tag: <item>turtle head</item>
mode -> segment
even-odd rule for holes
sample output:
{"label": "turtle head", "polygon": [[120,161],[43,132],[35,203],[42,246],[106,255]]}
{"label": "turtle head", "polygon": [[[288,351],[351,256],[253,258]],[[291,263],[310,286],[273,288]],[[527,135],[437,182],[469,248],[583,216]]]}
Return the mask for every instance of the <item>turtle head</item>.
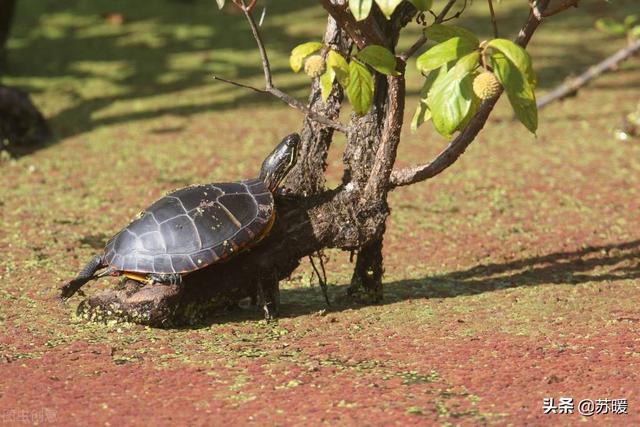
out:
{"label": "turtle head", "polygon": [[296,164],[300,143],[300,136],[296,133],[292,133],[284,138],[263,162],[259,178],[263,180],[267,188],[273,193],[278,186],[291,169]]}

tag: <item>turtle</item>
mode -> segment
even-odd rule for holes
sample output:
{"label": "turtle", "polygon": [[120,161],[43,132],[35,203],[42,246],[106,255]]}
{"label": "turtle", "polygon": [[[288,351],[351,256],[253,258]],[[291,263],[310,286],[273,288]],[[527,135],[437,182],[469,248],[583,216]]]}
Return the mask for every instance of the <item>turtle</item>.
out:
{"label": "turtle", "polygon": [[[72,296],[89,281],[107,276],[123,276],[145,284],[181,285],[185,275],[213,264],[226,261],[237,254],[254,246],[268,234],[275,221],[274,195],[279,185],[297,161],[300,143],[299,135],[294,133],[285,137],[262,163],[260,174],[257,178],[235,182],[215,183],[189,186],[169,193],[138,214],[136,218],[108,241],[102,253],[94,256],[78,274],[76,278],[60,287],[60,298],[64,301]],[[277,309],[277,301],[271,301],[272,309],[264,307],[266,317],[272,317]]]}

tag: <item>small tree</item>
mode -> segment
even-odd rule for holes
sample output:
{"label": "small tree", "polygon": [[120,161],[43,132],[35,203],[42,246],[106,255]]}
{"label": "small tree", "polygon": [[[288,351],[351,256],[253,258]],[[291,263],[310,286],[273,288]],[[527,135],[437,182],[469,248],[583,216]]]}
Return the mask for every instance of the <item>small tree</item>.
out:
{"label": "small tree", "polygon": [[[277,281],[290,275],[302,259],[326,248],[337,248],[358,253],[348,294],[374,303],[383,297],[382,281],[383,263],[382,248],[386,221],[390,213],[387,198],[389,191],[404,186],[412,185],[436,176],[455,162],[481,130],[501,94],[505,91],[517,118],[532,132],[536,131],[538,118],[534,91],[536,80],[526,46],[544,19],[578,4],[578,0],[561,0],[548,9],[550,0],[529,0],[530,11],[514,41],[498,37],[498,28],[491,0],[487,0],[495,38],[481,42],[473,32],[449,23],[463,13],[466,1],[448,0],[440,11],[433,10],[432,0],[318,0],[329,16],[322,41],[310,41],[293,48],[289,64],[295,73],[304,70],[311,78],[311,92],[306,105],[277,88],[273,81],[266,49],[253,13],[257,1],[231,0],[243,12],[261,55],[265,81],[264,89],[216,77],[222,81],[276,96],[305,115],[301,131],[302,145],[299,161],[286,180],[291,193],[276,200],[278,216],[273,231],[263,244],[228,263],[199,271],[186,277],[187,286],[181,305],[210,299],[212,290],[244,288],[258,280],[271,282],[277,289]],[[430,120],[439,133],[452,139],[446,148],[430,162],[403,169],[394,169],[405,109],[405,78],[407,61],[429,43],[434,44],[417,58],[418,71],[424,76],[424,86],[411,124],[414,129]],[[341,186],[329,190],[325,188],[326,157],[335,132],[345,133],[347,140],[343,155],[344,169]],[[396,50],[400,32],[413,22],[424,27],[422,35],[404,53]],[[152,324],[174,312],[175,295],[171,292],[162,304],[152,303],[156,313],[148,318]],[[117,301],[124,311],[137,309],[140,305],[112,295],[90,300],[91,307]],[[338,122],[340,110],[347,103],[354,109],[348,123]],[[225,0],[217,0],[219,8],[225,6]]]}

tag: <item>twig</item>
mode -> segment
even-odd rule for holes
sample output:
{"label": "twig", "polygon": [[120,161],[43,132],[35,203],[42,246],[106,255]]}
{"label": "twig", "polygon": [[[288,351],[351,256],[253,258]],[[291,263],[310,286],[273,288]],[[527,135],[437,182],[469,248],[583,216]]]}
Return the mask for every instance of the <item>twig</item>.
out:
{"label": "twig", "polygon": [[[257,0],[251,0],[248,6],[245,7],[250,11],[252,11],[256,4]],[[245,6],[244,5],[241,0],[232,0],[234,4],[241,9]]]}
{"label": "twig", "polygon": [[324,263],[323,254],[321,251],[316,252],[318,253],[319,261],[323,275],[323,279],[325,283],[326,285],[327,283],[327,278],[326,271]]}
{"label": "twig", "polygon": [[240,87],[248,89],[255,91],[259,93],[270,93],[266,90],[258,88],[238,82],[230,80],[214,75],[213,74],[213,79],[229,84]]}
{"label": "twig", "polygon": [[242,10],[248,22],[252,32],[257,44],[260,54],[262,62],[266,85],[266,89],[269,90],[273,88],[272,78],[269,61],[267,55],[262,38],[257,27],[257,25],[249,8],[245,6],[244,0],[239,0],[242,6]]}
{"label": "twig", "polygon": [[324,267],[324,263],[322,259],[322,255],[319,250],[316,254],[318,255],[323,273],[322,277],[315,264],[311,255],[308,257],[314,271],[318,278],[321,289],[326,302],[327,306],[331,307],[330,301],[328,295],[328,291],[326,277],[326,271]]}
{"label": "twig", "polygon": [[[400,55],[399,56],[400,59],[405,62],[412,56],[427,42],[427,38],[423,30],[423,34],[419,37],[408,50]],[[434,24],[438,24],[442,22],[445,18],[447,14],[456,2],[458,0],[449,0],[440,13],[435,18]]]}
{"label": "twig", "polygon": [[462,8],[453,15],[449,17],[443,18],[442,22],[447,22],[452,20],[457,19],[462,15],[468,4],[468,1],[470,0],[464,0],[464,4],[463,4]]}
{"label": "twig", "polygon": [[348,127],[342,124],[312,111],[300,101],[274,86],[269,61],[263,41],[252,14],[251,9],[255,4],[255,0],[248,7],[243,0],[234,0],[234,2],[242,11],[247,19],[253,35],[255,39],[260,53],[265,81],[265,91],[258,88],[215,76],[214,79],[237,86],[253,90],[260,93],[268,93],[278,98],[292,107],[304,113],[308,118],[333,128],[344,133],[348,133]]}
{"label": "twig", "polygon": [[602,61],[590,67],[580,75],[563,83],[551,91],[540,98],[537,103],[537,107],[540,109],[553,102],[564,98],[574,93],[580,88],[584,86],[593,79],[613,68],[621,62],[640,52],[640,40],[636,40],[629,45],[619,50],[615,53]]}
{"label": "twig", "polygon": [[[448,2],[441,11],[439,15],[436,18],[435,23],[439,23],[443,21],[450,10],[456,2],[458,0],[449,0]],[[466,4],[467,0],[465,0],[465,6],[466,8]]]}
{"label": "twig", "polygon": [[563,2],[553,9],[548,11],[544,11],[542,14],[543,17],[549,17],[559,13],[571,7],[578,7],[580,0],[564,0]]}
{"label": "twig", "polygon": [[498,38],[499,37],[498,30],[497,21],[494,9],[492,0],[488,0],[488,4],[490,12],[491,20],[493,28],[494,38]]}
{"label": "twig", "polygon": [[[454,163],[474,139],[483,127],[498,99],[502,92],[502,91],[492,98],[483,102],[474,116],[467,125],[453,141],[433,160],[428,164],[411,167],[400,170],[393,171],[390,178],[390,188],[413,184],[436,176]],[[516,42],[524,49],[541,22],[532,11],[527,21],[521,30]],[[539,0],[536,5],[542,11],[544,11],[550,0]]]}

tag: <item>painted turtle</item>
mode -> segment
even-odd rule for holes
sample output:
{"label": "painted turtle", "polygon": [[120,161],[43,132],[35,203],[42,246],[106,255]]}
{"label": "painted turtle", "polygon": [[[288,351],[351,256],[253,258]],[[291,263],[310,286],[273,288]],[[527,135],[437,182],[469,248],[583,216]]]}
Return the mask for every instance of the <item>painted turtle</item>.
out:
{"label": "painted turtle", "polygon": [[177,285],[181,284],[183,275],[227,259],[256,244],[269,233],[275,219],[275,214],[273,194],[280,183],[296,162],[300,141],[299,135],[294,133],[285,137],[282,141],[264,161],[258,178],[238,182],[195,185],[180,189],[156,201],[108,242],[102,254],[94,256],[75,278],[60,288],[60,297],[64,300],[70,297],[89,281],[109,275],[116,276],[122,275],[146,284],[155,283]]}

